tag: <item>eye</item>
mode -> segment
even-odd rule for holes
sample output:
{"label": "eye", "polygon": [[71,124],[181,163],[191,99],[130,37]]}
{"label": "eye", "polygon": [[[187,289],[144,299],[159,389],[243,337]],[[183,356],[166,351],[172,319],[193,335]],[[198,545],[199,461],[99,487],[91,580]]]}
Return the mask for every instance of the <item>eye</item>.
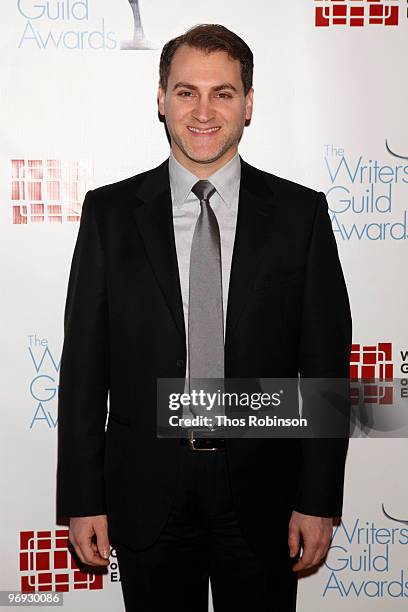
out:
{"label": "eye", "polygon": [[[178,94],[181,97],[190,97],[191,94],[192,96],[192,92],[188,91],[183,91]],[[185,95],[186,94],[188,95]]]}
{"label": "eye", "polygon": [[222,92],[221,91],[218,95],[223,98],[229,98],[233,97],[228,93]]}

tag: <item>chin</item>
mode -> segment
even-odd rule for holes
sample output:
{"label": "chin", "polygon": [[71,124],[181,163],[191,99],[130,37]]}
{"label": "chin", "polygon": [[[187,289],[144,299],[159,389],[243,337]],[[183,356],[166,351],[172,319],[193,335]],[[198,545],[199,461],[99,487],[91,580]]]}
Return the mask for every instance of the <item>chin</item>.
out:
{"label": "chin", "polygon": [[222,155],[205,155],[207,156],[201,155],[203,156],[191,156],[191,159],[197,163],[211,163],[218,160],[221,156]]}
{"label": "chin", "polygon": [[185,154],[192,160],[199,163],[207,163],[215,161],[221,157],[225,152],[224,150],[219,148],[215,150],[199,151],[188,148],[185,150]]}
{"label": "chin", "polygon": [[216,161],[225,154],[226,150],[228,150],[223,143],[213,144],[213,146],[207,148],[203,147],[193,146],[185,138],[174,139],[174,141],[180,150],[187,158],[196,163],[210,163]]}

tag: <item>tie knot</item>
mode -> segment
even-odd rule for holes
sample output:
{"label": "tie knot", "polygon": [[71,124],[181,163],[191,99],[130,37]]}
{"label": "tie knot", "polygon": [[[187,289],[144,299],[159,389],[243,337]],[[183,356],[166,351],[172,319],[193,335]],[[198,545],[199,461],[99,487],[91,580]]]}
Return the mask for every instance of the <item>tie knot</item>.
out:
{"label": "tie knot", "polygon": [[216,190],[210,181],[206,180],[200,180],[192,187],[192,191],[197,197],[200,201],[205,200],[209,200]]}

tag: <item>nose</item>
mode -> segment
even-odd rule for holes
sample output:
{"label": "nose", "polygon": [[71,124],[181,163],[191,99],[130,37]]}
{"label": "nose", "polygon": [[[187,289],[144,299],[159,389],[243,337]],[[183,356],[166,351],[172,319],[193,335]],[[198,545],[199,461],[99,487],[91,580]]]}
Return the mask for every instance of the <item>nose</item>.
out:
{"label": "nose", "polygon": [[203,123],[208,122],[214,117],[214,110],[212,106],[211,99],[205,96],[201,96],[197,98],[197,102],[194,107],[192,113],[193,117],[198,121]]}

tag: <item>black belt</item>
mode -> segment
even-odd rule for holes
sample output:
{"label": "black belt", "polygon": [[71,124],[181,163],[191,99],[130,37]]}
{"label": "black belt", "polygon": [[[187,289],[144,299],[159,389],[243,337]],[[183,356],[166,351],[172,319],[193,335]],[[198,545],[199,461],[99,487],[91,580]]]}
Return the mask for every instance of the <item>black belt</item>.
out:
{"label": "black belt", "polygon": [[190,449],[194,451],[208,451],[225,450],[226,446],[225,443],[225,439],[219,438],[181,438],[180,443],[183,445],[189,446]]}

